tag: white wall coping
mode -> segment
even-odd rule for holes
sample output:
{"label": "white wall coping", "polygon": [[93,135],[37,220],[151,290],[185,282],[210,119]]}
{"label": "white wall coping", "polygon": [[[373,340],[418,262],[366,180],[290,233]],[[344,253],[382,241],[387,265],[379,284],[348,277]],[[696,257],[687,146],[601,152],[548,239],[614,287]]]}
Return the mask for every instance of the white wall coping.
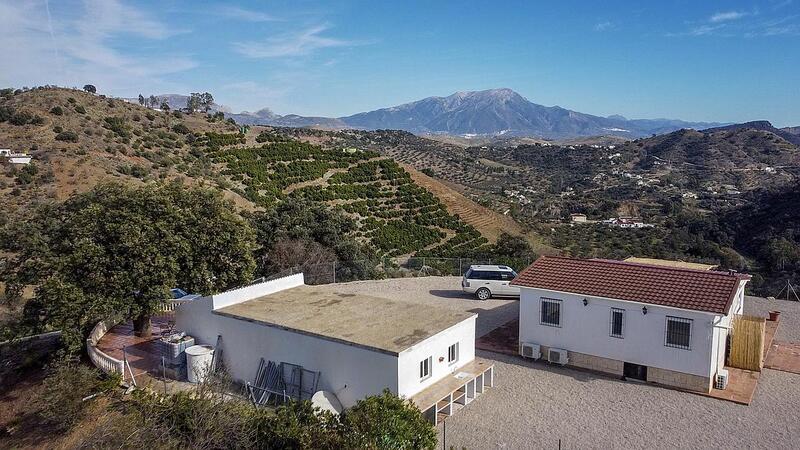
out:
{"label": "white wall coping", "polygon": [[304,273],[299,273],[259,283],[246,286],[216,294],[211,296],[211,309],[215,310],[285,290],[304,285]]}

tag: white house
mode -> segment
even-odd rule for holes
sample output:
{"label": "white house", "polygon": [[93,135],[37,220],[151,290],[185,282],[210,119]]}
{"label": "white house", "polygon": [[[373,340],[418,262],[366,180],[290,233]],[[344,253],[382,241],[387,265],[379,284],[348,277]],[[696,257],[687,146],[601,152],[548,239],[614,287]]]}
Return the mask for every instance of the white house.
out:
{"label": "white house", "polygon": [[0,157],[4,158],[11,164],[20,164],[25,165],[30,163],[33,158],[31,156],[23,153],[17,153],[13,152],[9,149],[0,149]]}
{"label": "white house", "polygon": [[[386,388],[413,401],[435,422],[442,412],[447,415],[474,398],[493,383],[493,365],[474,358],[475,314],[415,303],[394,301],[378,297],[339,292],[336,285],[313,286],[305,285],[302,273],[198,299],[179,307],[176,313],[176,327],[194,337],[198,343],[214,345],[220,335],[224,365],[232,377],[243,382],[254,380],[260,359],[296,364],[321,373],[318,389],[333,392],[344,407],[349,407],[365,396],[379,394]],[[466,393],[459,399],[459,391]],[[471,397],[467,395],[471,386]]]}
{"label": "white house", "polygon": [[536,357],[537,346],[543,358],[584,368],[696,391],[709,392],[715,377],[725,365],[726,343],[732,317],[743,312],[744,288],[750,276],[736,273],[597,259],[586,260],[557,257],[541,257],[511,282],[521,288],[519,331],[520,346],[525,355]]}

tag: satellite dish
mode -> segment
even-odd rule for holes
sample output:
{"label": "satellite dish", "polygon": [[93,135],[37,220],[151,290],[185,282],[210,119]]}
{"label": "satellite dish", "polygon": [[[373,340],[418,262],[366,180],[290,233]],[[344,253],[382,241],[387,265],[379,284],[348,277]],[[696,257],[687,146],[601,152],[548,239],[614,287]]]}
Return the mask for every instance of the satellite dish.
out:
{"label": "satellite dish", "polygon": [[344,409],[336,395],[334,393],[327,391],[317,391],[311,398],[312,405],[317,407],[322,410],[329,411],[334,414],[340,414]]}

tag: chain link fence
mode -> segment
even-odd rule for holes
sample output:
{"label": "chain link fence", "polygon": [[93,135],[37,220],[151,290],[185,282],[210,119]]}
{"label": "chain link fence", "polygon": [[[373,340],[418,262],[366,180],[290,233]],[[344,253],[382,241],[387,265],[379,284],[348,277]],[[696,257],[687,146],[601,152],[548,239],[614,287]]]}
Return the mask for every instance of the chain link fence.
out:
{"label": "chain link fence", "polygon": [[384,258],[377,260],[334,261],[323,263],[306,264],[285,269],[253,281],[261,282],[303,272],[306,284],[312,285],[375,279],[420,277],[429,276],[462,276],[472,265],[487,264],[506,265],[519,271],[533,262],[532,258],[456,258],[434,257],[406,257],[404,258]]}

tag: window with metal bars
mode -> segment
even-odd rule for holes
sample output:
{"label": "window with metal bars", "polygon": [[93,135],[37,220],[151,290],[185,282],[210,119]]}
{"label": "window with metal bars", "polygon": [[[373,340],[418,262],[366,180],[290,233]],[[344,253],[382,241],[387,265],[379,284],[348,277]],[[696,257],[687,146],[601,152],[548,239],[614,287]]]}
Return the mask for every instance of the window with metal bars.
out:
{"label": "window with metal bars", "polygon": [[544,325],[559,327],[561,326],[561,300],[550,299],[546,298],[541,298],[540,323]]}
{"label": "window with metal bars", "polygon": [[665,339],[665,346],[670,347],[690,350],[692,320],[678,317],[666,316]]}
{"label": "window with metal bars", "polygon": [[431,376],[431,372],[432,356],[420,361],[420,381],[424,380]]}
{"label": "window with metal bars", "polygon": [[624,328],[624,316],[625,310],[617,308],[611,308],[610,317],[610,337],[623,338]]}

